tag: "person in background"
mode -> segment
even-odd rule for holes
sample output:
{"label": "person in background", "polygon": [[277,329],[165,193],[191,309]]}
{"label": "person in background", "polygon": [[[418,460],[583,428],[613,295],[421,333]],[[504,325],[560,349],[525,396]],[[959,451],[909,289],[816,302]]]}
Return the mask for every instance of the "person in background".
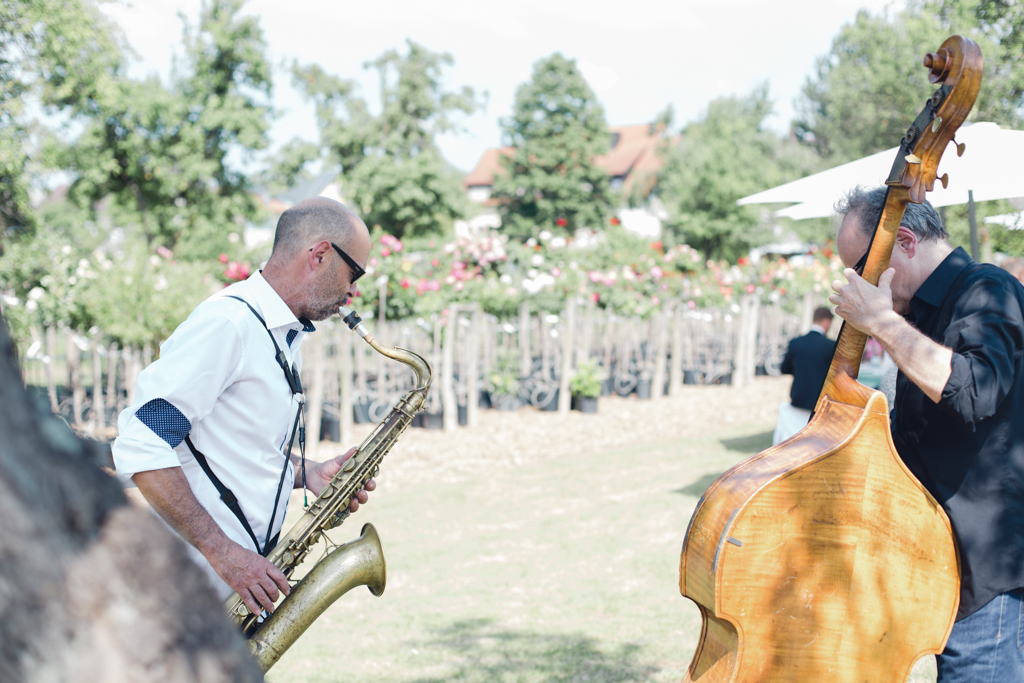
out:
{"label": "person in background", "polygon": [[819,307],[814,312],[810,332],[791,341],[781,366],[781,373],[794,375],[790,393],[791,402],[780,404],[778,417],[773,439],[773,445],[790,438],[806,425],[815,406],[835,350],[835,342],[827,337],[833,317],[832,311],[825,307]]}

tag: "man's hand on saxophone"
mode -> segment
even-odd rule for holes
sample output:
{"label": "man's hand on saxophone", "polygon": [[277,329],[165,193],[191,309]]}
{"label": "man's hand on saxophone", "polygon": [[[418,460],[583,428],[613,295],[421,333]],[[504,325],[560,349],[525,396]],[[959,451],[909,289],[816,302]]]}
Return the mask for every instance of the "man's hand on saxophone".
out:
{"label": "man's hand on saxophone", "polygon": [[[323,489],[343,467],[345,462],[356,453],[357,448],[353,447],[343,454],[321,463],[314,464],[307,462],[306,467],[306,488],[317,497]],[[368,499],[368,492],[372,492],[376,487],[375,480],[370,479],[351,501],[349,511],[353,513],[357,511],[360,505],[366,503]],[[296,458],[295,488],[302,488],[302,475]]]}

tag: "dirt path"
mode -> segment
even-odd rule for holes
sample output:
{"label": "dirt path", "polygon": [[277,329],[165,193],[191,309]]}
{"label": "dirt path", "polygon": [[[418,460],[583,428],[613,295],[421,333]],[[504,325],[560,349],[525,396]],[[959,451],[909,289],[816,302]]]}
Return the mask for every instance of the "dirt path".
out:
{"label": "dirt path", "polygon": [[[791,378],[759,377],[751,387],[739,390],[729,386],[684,386],[681,395],[653,401],[607,396],[600,399],[598,415],[587,415],[574,411],[566,416],[525,407],[516,412],[480,411],[480,424],[473,429],[459,428],[454,435],[434,430],[410,429],[400,440],[382,466],[379,483],[392,491],[424,483],[454,483],[483,472],[520,467],[538,460],[583,452],[602,452],[621,447],[720,433],[737,424],[774,422],[778,404],[787,399]],[[359,425],[354,434],[360,442],[369,433],[374,425]],[[317,454],[321,458],[331,457],[339,450],[326,443]]]}

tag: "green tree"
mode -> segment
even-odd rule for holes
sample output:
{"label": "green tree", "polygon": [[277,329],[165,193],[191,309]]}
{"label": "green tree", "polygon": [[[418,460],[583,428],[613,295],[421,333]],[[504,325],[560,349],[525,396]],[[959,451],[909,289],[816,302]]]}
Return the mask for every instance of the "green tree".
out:
{"label": "green tree", "polygon": [[79,138],[53,156],[77,176],[70,193],[83,207],[109,197],[108,209],[119,225],[138,225],[150,243],[169,247],[185,258],[210,257],[229,248],[228,235],[259,215],[245,176],[231,169],[226,158],[233,150],[244,153],[264,148],[271,110],[262,101],[269,97],[270,73],[265,57],[266,46],[256,19],[238,16],[242,0],[211,0],[202,4],[198,26],[184,30],[185,57],[183,73],[166,88],[154,77],[139,82],[120,77],[102,89],[96,89],[70,108],[86,124]]}
{"label": "green tree", "polygon": [[437,135],[458,130],[457,114],[472,114],[479,104],[474,90],[468,86],[449,92],[442,87],[443,70],[454,63],[450,54],[433,52],[409,40],[406,55],[391,49],[364,67],[376,70],[380,81],[381,113],[373,116],[366,101],[358,95],[353,81],[330,75],[317,65],[292,67],[296,83],[315,104],[320,131],[320,145],[315,154],[301,143],[293,143],[272,169],[272,176],[282,180],[295,179],[309,160],[320,159],[341,165],[344,188],[368,225],[379,225],[388,232],[399,237],[445,232],[467,209],[458,173],[447,164],[436,145]]}
{"label": "green tree", "polygon": [[46,135],[40,126],[26,117],[25,98],[30,97],[52,109],[80,104],[88,99],[89,93],[108,88],[121,69],[120,52],[106,19],[92,4],[79,0],[1,0],[0,5],[0,233],[33,226],[33,216],[28,202],[29,162],[35,148],[31,137]]}
{"label": "green tree", "polygon": [[979,42],[985,61],[985,74],[974,113],[976,120],[994,121],[1018,129],[1024,121],[1024,4],[1015,0],[918,0],[920,13],[935,13],[946,32],[964,34]]}
{"label": "green tree", "polygon": [[727,97],[713,101],[701,118],[683,129],[678,143],[663,149],[664,165],[659,173],[654,192],[664,204],[670,216],[665,228],[671,239],[698,249],[708,258],[736,258],[753,246],[767,242],[774,237],[761,220],[761,208],[749,206],[737,206],[736,200],[814,171],[817,161],[813,153],[794,142],[780,139],[765,127],[765,119],[772,111],[765,84],[746,97]]}
{"label": "green tree", "polygon": [[502,159],[504,172],[495,178],[493,195],[497,198],[504,232],[512,237],[524,239],[545,230],[565,234],[584,227],[595,228],[603,227],[612,205],[608,173],[594,164],[594,158],[609,151],[609,136],[603,108],[571,59],[556,53],[535,63],[531,79],[517,88],[512,116],[502,122],[506,143],[514,148],[512,155]]}
{"label": "green tree", "polygon": [[860,10],[853,22],[842,27],[828,54],[818,59],[813,75],[806,82],[797,105],[798,116],[793,127],[798,138],[810,145],[833,165],[863,157],[898,144],[909,124],[935,88],[927,80],[927,70],[920,65],[923,54],[935,50],[944,38],[942,28],[934,15],[923,15],[907,11],[890,18],[886,15],[871,15],[867,10]]}
{"label": "green tree", "polygon": [[1024,110],[1024,10],[1020,3],[991,0],[918,0],[899,13],[873,15],[863,10],[835,36],[829,53],[818,59],[813,75],[807,79],[797,106],[798,116],[793,125],[795,134],[833,164],[846,162],[897,145],[910,122],[936,87],[927,81],[928,72],[921,64],[924,53],[935,51],[951,33],[966,35],[979,43],[985,60],[984,79],[970,120],[989,120],[1012,127],[1020,124]]}

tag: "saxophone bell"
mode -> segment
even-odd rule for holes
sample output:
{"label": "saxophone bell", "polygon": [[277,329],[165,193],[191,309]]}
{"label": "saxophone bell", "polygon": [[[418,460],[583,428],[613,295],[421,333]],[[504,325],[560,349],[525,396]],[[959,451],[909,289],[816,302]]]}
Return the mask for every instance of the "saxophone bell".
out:
{"label": "saxophone bell", "polygon": [[309,572],[247,641],[250,652],[265,674],[320,615],[340,597],[357,586],[365,584],[374,596],[381,596],[386,586],[386,565],[378,535],[373,525],[368,523],[363,526],[360,538],[340,546],[330,553]]}

